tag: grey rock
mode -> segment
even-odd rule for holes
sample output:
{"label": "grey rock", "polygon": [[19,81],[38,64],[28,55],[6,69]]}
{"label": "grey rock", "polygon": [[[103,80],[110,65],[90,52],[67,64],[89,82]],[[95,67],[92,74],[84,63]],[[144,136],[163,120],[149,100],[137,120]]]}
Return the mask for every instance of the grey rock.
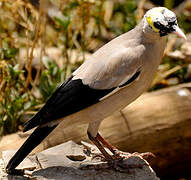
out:
{"label": "grey rock", "polygon": [[[17,168],[18,169],[33,170],[37,168],[38,166],[35,156],[30,156],[30,155],[28,156],[21,162]],[[7,165],[9,161],[16,152],[16,150],[9,150],[7,151],[3,151],[2,154],[2,158],[5,166],[6,168],[6,164]]]}
{"label": "grey rock", "polygon": [[[106,162],[101,160],[103,158],[91,158],[99,153],[93,145],[83,142],[83,145],[79,145],[71,141],[58,145],[36,154],[31,158],[36,160],[35,164],[32,159],[32,162],[30,157],[27,161],[27,159],[17,168],[24,169],[29,169],[30,171],[25,170],[25,176],[12,176],[8,175],[3,171],[4,165],[0,162],[0,176],[2,180],[25,180],[27,177],[31,179],[40,180],[74,180],[78,179],[87,180],[146,180],[159,180],[154,172],[147,162],[139,155],[129,155],[129,157],[121,161],[117,161],[114,165],[115,168]],[[3,152],[4,156],[3,157],[4,164],[12,157],[11,153]],[[33,168],[35,165],[35,169],[30,169],[30,164]]]}

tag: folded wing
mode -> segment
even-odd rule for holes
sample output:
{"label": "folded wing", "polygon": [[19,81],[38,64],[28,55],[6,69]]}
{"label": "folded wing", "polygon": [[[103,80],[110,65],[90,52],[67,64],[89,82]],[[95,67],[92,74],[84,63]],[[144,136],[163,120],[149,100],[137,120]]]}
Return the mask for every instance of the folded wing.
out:
{"label": "folded wing", "polygon": [[[72,114],[90,106],[98,102],[105,96],[111,93],[114,89],[118,88],[119,89],[131,83],[138,78],[141,70],[140,69],[141,64],[139,59],[133,57],[127,50],[124,57],[124,52],[117,55],[115,54],[106,61],[100,60],[93,60],[83,64],[71,77],[56,90],[47,102],[37,114],[30,120],[25,124],[24,131],[26,131],[40,125],[46,124]],[[132,69],[127,69],[129,65]],[[129,59],[124,59],[129,57]]]}

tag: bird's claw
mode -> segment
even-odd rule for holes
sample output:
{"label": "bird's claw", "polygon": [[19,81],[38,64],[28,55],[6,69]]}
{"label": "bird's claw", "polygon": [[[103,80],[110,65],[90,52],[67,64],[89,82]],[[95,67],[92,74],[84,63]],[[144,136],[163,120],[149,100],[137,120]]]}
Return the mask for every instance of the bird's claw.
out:
{"label": "bird's claw", "polygon": [[148,165],[144,162],[145,163],[141,162],[136,164],[135,163],[131,163],[126,161],[128,158],[133,157],[136,157],[136,155],[131,155],[133,156],[128,155],[130,156],[127,158],[128,157],[112,156],[114,158],[109,160],[104,160],[103,162],[99,162],[86,165],[81,167],[80,169],[93,169],[97,170],[104,169],[113,169],[120,172],[130,173],[134,168],[143,168],[144,165]]}
{"label": "bird's claw", "polygon": [[134,152],[132,155],[142,156],[141,157],[146,160],[150,158],[156,158],[156,157],[153,153],[149,152],[142,153]]}
{"label": "bird's claw", "polygon": [[150,158],[155,158],[156,157],[153,153],[149,152],[141,153],[135,152],[131,154],[131,153],[120,151],[117,149],[114,150],[115,154],[114,152],[114,157],[118,158],[122,157],[120,158],[127,158],[133,155],[137,156],[141,156],[140,157],[146,160]]}

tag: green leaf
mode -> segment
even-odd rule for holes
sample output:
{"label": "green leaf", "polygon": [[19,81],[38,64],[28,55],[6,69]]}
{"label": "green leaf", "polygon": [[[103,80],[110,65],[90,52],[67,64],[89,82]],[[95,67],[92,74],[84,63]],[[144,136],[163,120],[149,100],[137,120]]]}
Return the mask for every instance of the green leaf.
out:
{"label": "green leaf", "polygon": [[3,48],[2,50],[4,54],[4,58],[6,59],[10,59],[14,57],[16,57],[14,56],[18,53],[18,49],[14,48]]}
{"label": "green leaf", "polygon": [[66,16],[62,16],[62,18],[56,17],[54,17],[55,21],[61,26],[65,28],[63,29],[67,29],[67,28],[70,23],[70,18]]}

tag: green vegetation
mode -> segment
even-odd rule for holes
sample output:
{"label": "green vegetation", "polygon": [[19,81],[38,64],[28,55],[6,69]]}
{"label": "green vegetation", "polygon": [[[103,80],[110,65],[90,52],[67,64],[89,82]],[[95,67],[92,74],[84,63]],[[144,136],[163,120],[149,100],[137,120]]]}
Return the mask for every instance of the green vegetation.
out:
{"label": "green vegetation", "polygon": [[[91,0],[87,1],[81,0],[75,0],[59,1],[54,0],[46,1],[40,0],[40,7],[36,7],[26,0],[17,0],[13,2],[12,0],[0,0],[0,135],[2,135],[14,132],[22,128],[22,124],[38,111],[54,91],[83,61],[88,54],[93,52],[102,45],[114,37],[131,29],[138,23],[144,13],[145,9],[141,4],[141,0],[115,1]],[[185,82],[186,67],[183,63],[166,58],[163,64],[166,68],[166,71],[178,65],[183,67],[167,77],[174,77],[178,78],[179,82]],[[181,25],[187,33],[191,31],[190,5],[188,5],[186,13],[178,13]],[[162,81],[157,81],[152,90],[169,86]],[[173,7],[174,1],[165,1],[166,6]],[[54,51],[50,48],[54,48],[58,50],[54,57]]]}

